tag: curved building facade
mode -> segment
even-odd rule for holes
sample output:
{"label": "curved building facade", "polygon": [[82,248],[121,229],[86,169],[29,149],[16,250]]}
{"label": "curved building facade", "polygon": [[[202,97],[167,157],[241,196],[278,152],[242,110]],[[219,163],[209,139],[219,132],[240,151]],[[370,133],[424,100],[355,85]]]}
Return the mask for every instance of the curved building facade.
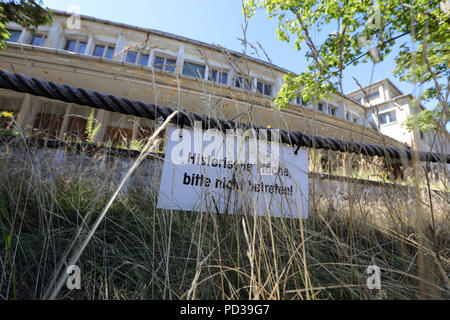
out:
{"label": "curved building facade", "polygon": [[[202,113],[212,116],[251,122],[255,124],[354,141],[403,147],[412,145],[415,139],[419,139],[419,148],[429,152],[429,138],[421,139],[407,132],[399,125],[409,111],[409,95],[403,95],[388,79],[372,85],[370,89],[379,94],[377,105],[394,105],[386,110],[395,114],[380,114],[378,108],[366,103],[361,90],[345,96],[334,95],[313,105],[297,99],[291,102],[288,108],[280,111],[272,105],[277,91],[281,88],[283,76],[289,71],[272,64],[217,46],[151,29],[146,29],[85,16],[81,16],[80,24],[75,28],[68,21],[70,14],[54,10],[52,25],[40,26],[34,34],[13,23],[6,24],[11,36],[6,49],[0,51],[0,68],[13,72],[86,89]],[[16,115],[17,122],[24,128],[54,137],[86,139],[86,124],[93,119],[94,127],[100,124],[91,139],[98,143],[112,142],[129,144],[149,135],[156,125],[155,121],[50,100],[0,89],[0,110],[11,111]],[[400,107],[392,102],[399,96],[404,103]],[[9,125],[3,121],[0,125],[5,128]],[[393,131],[393,124],[398,124]]]}

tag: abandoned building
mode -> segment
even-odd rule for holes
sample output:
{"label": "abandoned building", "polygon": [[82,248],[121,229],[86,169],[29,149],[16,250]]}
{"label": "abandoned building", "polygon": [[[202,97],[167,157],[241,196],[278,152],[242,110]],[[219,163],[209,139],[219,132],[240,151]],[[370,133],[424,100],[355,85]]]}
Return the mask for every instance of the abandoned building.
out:
{"label": "abandoned building", "polygon": [[[0,68],[12,72],[122,97],[203,113],[211,116],[250,122],[260,125],[299,131],[310,134],[368,143],[405,147],[417,146],[419,150],[450,153],[448,134],[438,135],[432,151],[433,133],[409,132],[402,124],[413,111],[411,106],[412,94],[404,94],[388,79],[381,80],[365,88],[342,96],[334,95],[313,105],[298,98],[281,111],[273,107],[273,101],[277,91],[281,88],[283,77],[289,71],[270,63],[217,46],[156,30],[141,28],[81,15],[80,28],[74,28],[67,24],[70,13],[55,10],[52,25],[39,26],[33,34],[15,23],[8,23],[7,28],[11,35],[6,49],[0,51]],[[104,143],[127,144],[148,136],[156,125],[155,121],[56,101],[0,89],[0,111],[12,111],[19,126],[59,139],[86,139],[86,122],[94,118],[94,126],[101,123],[91,142]],[[4,129],[8,126],[8,122],[3,120],[0,124]]]}

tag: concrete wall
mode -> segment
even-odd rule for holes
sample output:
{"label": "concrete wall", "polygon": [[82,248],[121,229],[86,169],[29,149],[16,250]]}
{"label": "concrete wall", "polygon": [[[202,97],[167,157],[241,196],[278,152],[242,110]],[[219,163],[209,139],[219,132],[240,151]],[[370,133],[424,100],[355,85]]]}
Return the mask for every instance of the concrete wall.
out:
{"label": "concrete wall", "polygon": [[[57,179],[64,179],[65,183],[71,182],[95,183],[98,189],[108,191],[114,190],[136,159],[136,155],[110,154],[104,151],[98,152],[80,152],[67,148],[51,148],[34,145],[27,149],[21,144],[7,143],[2,142],[0,146],[0,170],[23,170],[28,167],[42,181]],[[337,214],[344,214],[350,212],[357,212],[366,218],[371,217],[382,222],[394,219],[393,214],[400,215],[405,218],[414,216],[416,194],[412,188],[362,180],[316,174],[309,174],[309,210],[312,215],[316,210],[323,211],[331,211]],[[163,163],[160,155],[154,154],[143,161],[124,187],[123,192],[125,196],[130,193],[139,195],[140,200],[149,202],[156,197],[158,193]],[[435,212],[449,212],[448,194],[432,191],[433,205]],[[425,210],[427,210],[428,201],[428,195],[424,189],[422,199],[425,199]]]}

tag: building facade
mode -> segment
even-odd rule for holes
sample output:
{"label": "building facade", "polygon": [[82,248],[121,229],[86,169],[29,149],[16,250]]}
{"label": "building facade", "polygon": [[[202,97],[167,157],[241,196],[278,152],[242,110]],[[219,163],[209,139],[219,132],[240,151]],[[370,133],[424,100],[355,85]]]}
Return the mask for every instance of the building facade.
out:
{"label": "building facade", "polygon": [[403,143],[409,147],[416,146],[419,150],[428,152],[431,151],[447,154],[450,152],[450,141],[448,133],[444,131],[436,134],[436,132],[408,131],[405,126],[405,122],[409,116],[424,109],[423,105],[419,105],[419,109],[415,110],[413,106],[414,96],[411,94],[404,94],[388,79],[384,79],[371,85],[348,94],[352,98],[356,100],[370,110],[370,114],[373,120],[369,122],[375,125],[383,134]]}
{"label": "building facade", "polygon": [[[84,16],[75,27],[70,22],[71,14],[54,10],[54,17],[51,25],[38,27],[34,34],[13,23],[6,24],[11,35],[6,48],[0,52],[0,68],[13,72],[114,95],[206,114],[210,116],[231,119],[311,134],[361,142],[410,148],[416,140],[420,150],[429,151],[430,143],[428,135],[422,139],[407,131],[401,124],[411,112],[410,103],[412,96],[402,94],[388,79],[377,82],[370,87],[370,103],[366,102],[362,89],[343,96],[331,95],[329,99],[312,104],[303,102],[298,98],[281,111],[274,107],[273,101],[277,91],[281,88],[283,76],[289,71],[272,64],[217,46],[151,29],[146,29]],[[159,122],[66,103],[0,89],[0,111],[10,111],[14,113],[20,126],[52,137],[84,139],[88,138],[97,143],[131,143],[149,135]],[[448,153],[448,135],[434,145],[444,146],[443,150]],[[89,137],[86,128],[89,123],[96,133]],[[0,125],[5,128],[9,125],[3,121]]]}

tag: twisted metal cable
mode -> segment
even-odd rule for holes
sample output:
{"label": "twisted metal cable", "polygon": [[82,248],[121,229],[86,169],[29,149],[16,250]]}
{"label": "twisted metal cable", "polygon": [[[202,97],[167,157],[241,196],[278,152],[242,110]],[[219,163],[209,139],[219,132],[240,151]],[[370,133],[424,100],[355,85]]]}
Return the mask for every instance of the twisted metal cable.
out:
{"label": "twisted metal cable", "polygon": [[[165,119],[177,109],[166,106],[161,106],[131,99],[118,97],[111,95],[47,81],[37,78],[33,78],[20,74],[14,74],[0,68],[0,88],[2,88],[33,95],[91,107],[124,114],[147,118],[153,120],[160,118]],[[296,147],[313,148],[382,157],[393,159],[412,159],[412,151],[408,149],[401,149],[396,147],[354,142],[332,138],[313,136],[299,132],[283,130],[279,130],[281,142]],[[272,130],[263,126],[251,125],[241,122],[219,118],[214,118],[198,113],[183,110],[172,119],[172,123],[184,126],[193,127],[195,121],[201,122],[203,130],[212,129],[217,129],[224,132],[228,129],[254,129],[257,133],[262,129],[267,130],[267,138],[270,139]],[[427,152],[418,152],[419,161],[440,162],[450,163],[450,155]]]}

